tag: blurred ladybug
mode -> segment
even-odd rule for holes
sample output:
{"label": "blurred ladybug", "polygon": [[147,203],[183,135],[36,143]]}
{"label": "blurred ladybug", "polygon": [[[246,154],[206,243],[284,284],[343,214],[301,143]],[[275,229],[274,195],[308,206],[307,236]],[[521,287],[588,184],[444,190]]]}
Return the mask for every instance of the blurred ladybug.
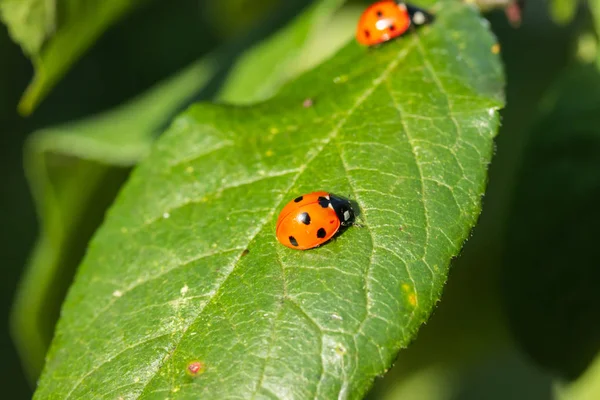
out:
{"label": "blurred ladybug", "polygon": [[357,27],[356,36],[357,41],[362,45],[371,46],[383,43],[404,34],[412,25],[419,26],[429,23],[433,20],[433,15],[419,8],[401,2],[397,2],[393,0],[383,0],[375,3],[368,7],[362,14]]}
{"label": "blurred ladybug", "polygon": [[324,191],[318,191],[298,197],[291,201],[282,209],[277,220],[276,233],[277,238],[283,245],[295,249],[304,250],[317,247],[328,241],[337,233],[341,226],[348,226],[354,222],[354,212],[349,201]]}
{"label": "blurred ladybug", "polygon": [[522,17],[525,4],[525,0],[515,0],[510,2],[505,9],[505,13],[509,22],[512,27],[516,28],[520,26],[522,21]]}

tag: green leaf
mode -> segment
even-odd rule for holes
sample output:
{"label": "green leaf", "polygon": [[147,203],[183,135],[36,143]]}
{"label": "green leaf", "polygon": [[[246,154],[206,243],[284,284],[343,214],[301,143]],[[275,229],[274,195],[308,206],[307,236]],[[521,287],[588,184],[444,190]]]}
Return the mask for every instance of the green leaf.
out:
{"label": "green leaf", "polygon": [[554,22],[563,25],[570,23],[573,19],[576,11],[579,4],[579,0],[552,0],[550,4],[550,14]]}
{"label": "green leaf", "polygon": [[[325,63],[289,85],[270,101],[254,106],[197,105],[176,119],[149,156],[138,166],[91,243],[61,313],[61,318],[35,397],[179,398],[288,397],[362,397],[374,378],[390,366],[399,349],[410,342],[439,299],[451,258],[457,255],[479,213],[502,97],[503,81],[498,57],[491,52],[494,39],[473,9],[447,1],[435,24],[373,50],[351,43]],[[351,197],[357,202],[362,227],[352,227],[326,246],[302,253],[278,245],[273,233],[278,210],[296,195],[320,188]],[[185,373],[189,362],[202,361],[206,370],[195,378]],[[313,98],[313,107],[302,107],[306,98]]]}
{"label": "green leaf", "polygon": [[76,60],[80,57],[109,26],[135,8],[150,0],[95,0],[91,1],[69,0],[0,0],[0,17],[8,27],[14,40],[19,43],[32,60],[35,68],[35,76],[20,101],[19,108],[20,114],[29,115]]}
{"label": "green leaf", "polygon": [[51,2],[36,0],[0,0],[0,19],[6,23],[13,39],[22,46],[25,53],[30,56],[39,53],[45,40],[51,36],[56,27],[55,5]]}
{"label": "green leaf", "polygon": [[[234,69],[220,93],[219,99],[224,102],[240,104],[248,104],[263,100],[273,95],[282,84],[299,72],[297,67],[300,63],[302,51],[306,43],[311,41],[316,35],[323,34],[324,26],[331,23],[331,15],[343,4],[345,0],[325,0],[317,2],[285,28],[267,40],[249,50],[239,58]],[[333,42],[329,36],[324,42]],[[323,58],[327,55],[318,54]]]}
{"label": "green leaf", "polygon": [[600,392],[600,356],[596,355],[595,359],[582,376],[573,382],[566,381],[558,382],[557,383],[554,388],[554,395],[557,400],[594,400]]}
{"label": "green leaf", "polygon": [[41,130],[33,134],[26,147],[26,169],[41,221],[41,232],[16,298],[12,318],[12,332],[28,374],[33,382],[39,376],[58,316],[59,308],[89,239],[102,220],[103,215],[127,176],[131,166],[146,156],[154,139],[169,120],[215,74],[214,60],[208,59],[194,64],[171,79],[158,85],[140,97],[114,110],[81,121]]}

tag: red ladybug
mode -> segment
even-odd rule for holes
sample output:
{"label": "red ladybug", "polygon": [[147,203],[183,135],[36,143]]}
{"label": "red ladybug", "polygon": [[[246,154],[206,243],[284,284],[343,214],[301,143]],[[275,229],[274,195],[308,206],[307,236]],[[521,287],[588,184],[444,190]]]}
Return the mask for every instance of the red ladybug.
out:
{"label": "red ladybug", "polygon": [[277,221],[276,234],[278,240],[284,245],[294,249],[305,250],[320,246],[333,237],[342,226],[350,225],[354,220],[354,212],[349,201],[323,191],[318,191],[298,197],[287,204],[280,213]]}
{"label": "red ladybug", "polygon": [[362,45],[371,46],[385,42],[402,35],[408,30],[411,25],[419,26],[433,21],[433,16],[423,10],[416,7],[392,0],[383,0],[375,3],[368,7],[362,14],[357,27],[356,36],[357,41]]}

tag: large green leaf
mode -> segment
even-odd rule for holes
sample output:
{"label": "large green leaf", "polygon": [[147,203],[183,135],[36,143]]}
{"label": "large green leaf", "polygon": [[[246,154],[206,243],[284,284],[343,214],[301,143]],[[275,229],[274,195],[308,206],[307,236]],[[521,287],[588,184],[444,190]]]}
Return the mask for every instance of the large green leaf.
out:
{"label": "large green leaf", "polygon": [[14,40],[19,43],[32,60],[35,68],[35,76],[21,100],[18,110],[23,114],[30,114],[37,105],[69,68],[94,42],[108,27],[137,6],[151,0],[94,0],[90,1],[72,0],[0,0],[0,17],[8,27]]}
{"label": "large green leaf", "polygon": [[[269,102],[245,107],[199,104],[175,120],[149,157],[138,166],[90,246],[66,302],[35,398],[190,398],[277,397],[360,398],[375,377],[386,371],[400,348],[408,345],[439,299],[452,256],[457,255],[478,215],[498,120],[496,111],[502,104],[502,76],[498,57],[490,51],[494,40],[474,10],[448,1],[435,24],[374,50],[350,43],[329,61],[290,84]],[[299,194],[319,188],[349,196],[357,202],[362,227],[353,227],[329,244],[313,251],[298,252],[279,245],[274,236],[275,217],[284,203]],[[187,365],[196,359],[205,364],[205,371],[195,378],[185,373]],[[313,98],[313,107],[302,107],[306,98]]]}

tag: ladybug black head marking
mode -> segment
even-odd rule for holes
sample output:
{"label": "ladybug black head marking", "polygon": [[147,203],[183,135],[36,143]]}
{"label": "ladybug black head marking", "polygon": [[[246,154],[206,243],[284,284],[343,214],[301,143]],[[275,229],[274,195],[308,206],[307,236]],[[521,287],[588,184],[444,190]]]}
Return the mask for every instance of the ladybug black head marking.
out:
{"label": "ladybug black head marking", "polygon": [[342,225],[346,226],[350,225],[354,222],[355,216],[354,211],[350,202],[346,199],[331,195],[331,202],[332,206],[336,213]]}

